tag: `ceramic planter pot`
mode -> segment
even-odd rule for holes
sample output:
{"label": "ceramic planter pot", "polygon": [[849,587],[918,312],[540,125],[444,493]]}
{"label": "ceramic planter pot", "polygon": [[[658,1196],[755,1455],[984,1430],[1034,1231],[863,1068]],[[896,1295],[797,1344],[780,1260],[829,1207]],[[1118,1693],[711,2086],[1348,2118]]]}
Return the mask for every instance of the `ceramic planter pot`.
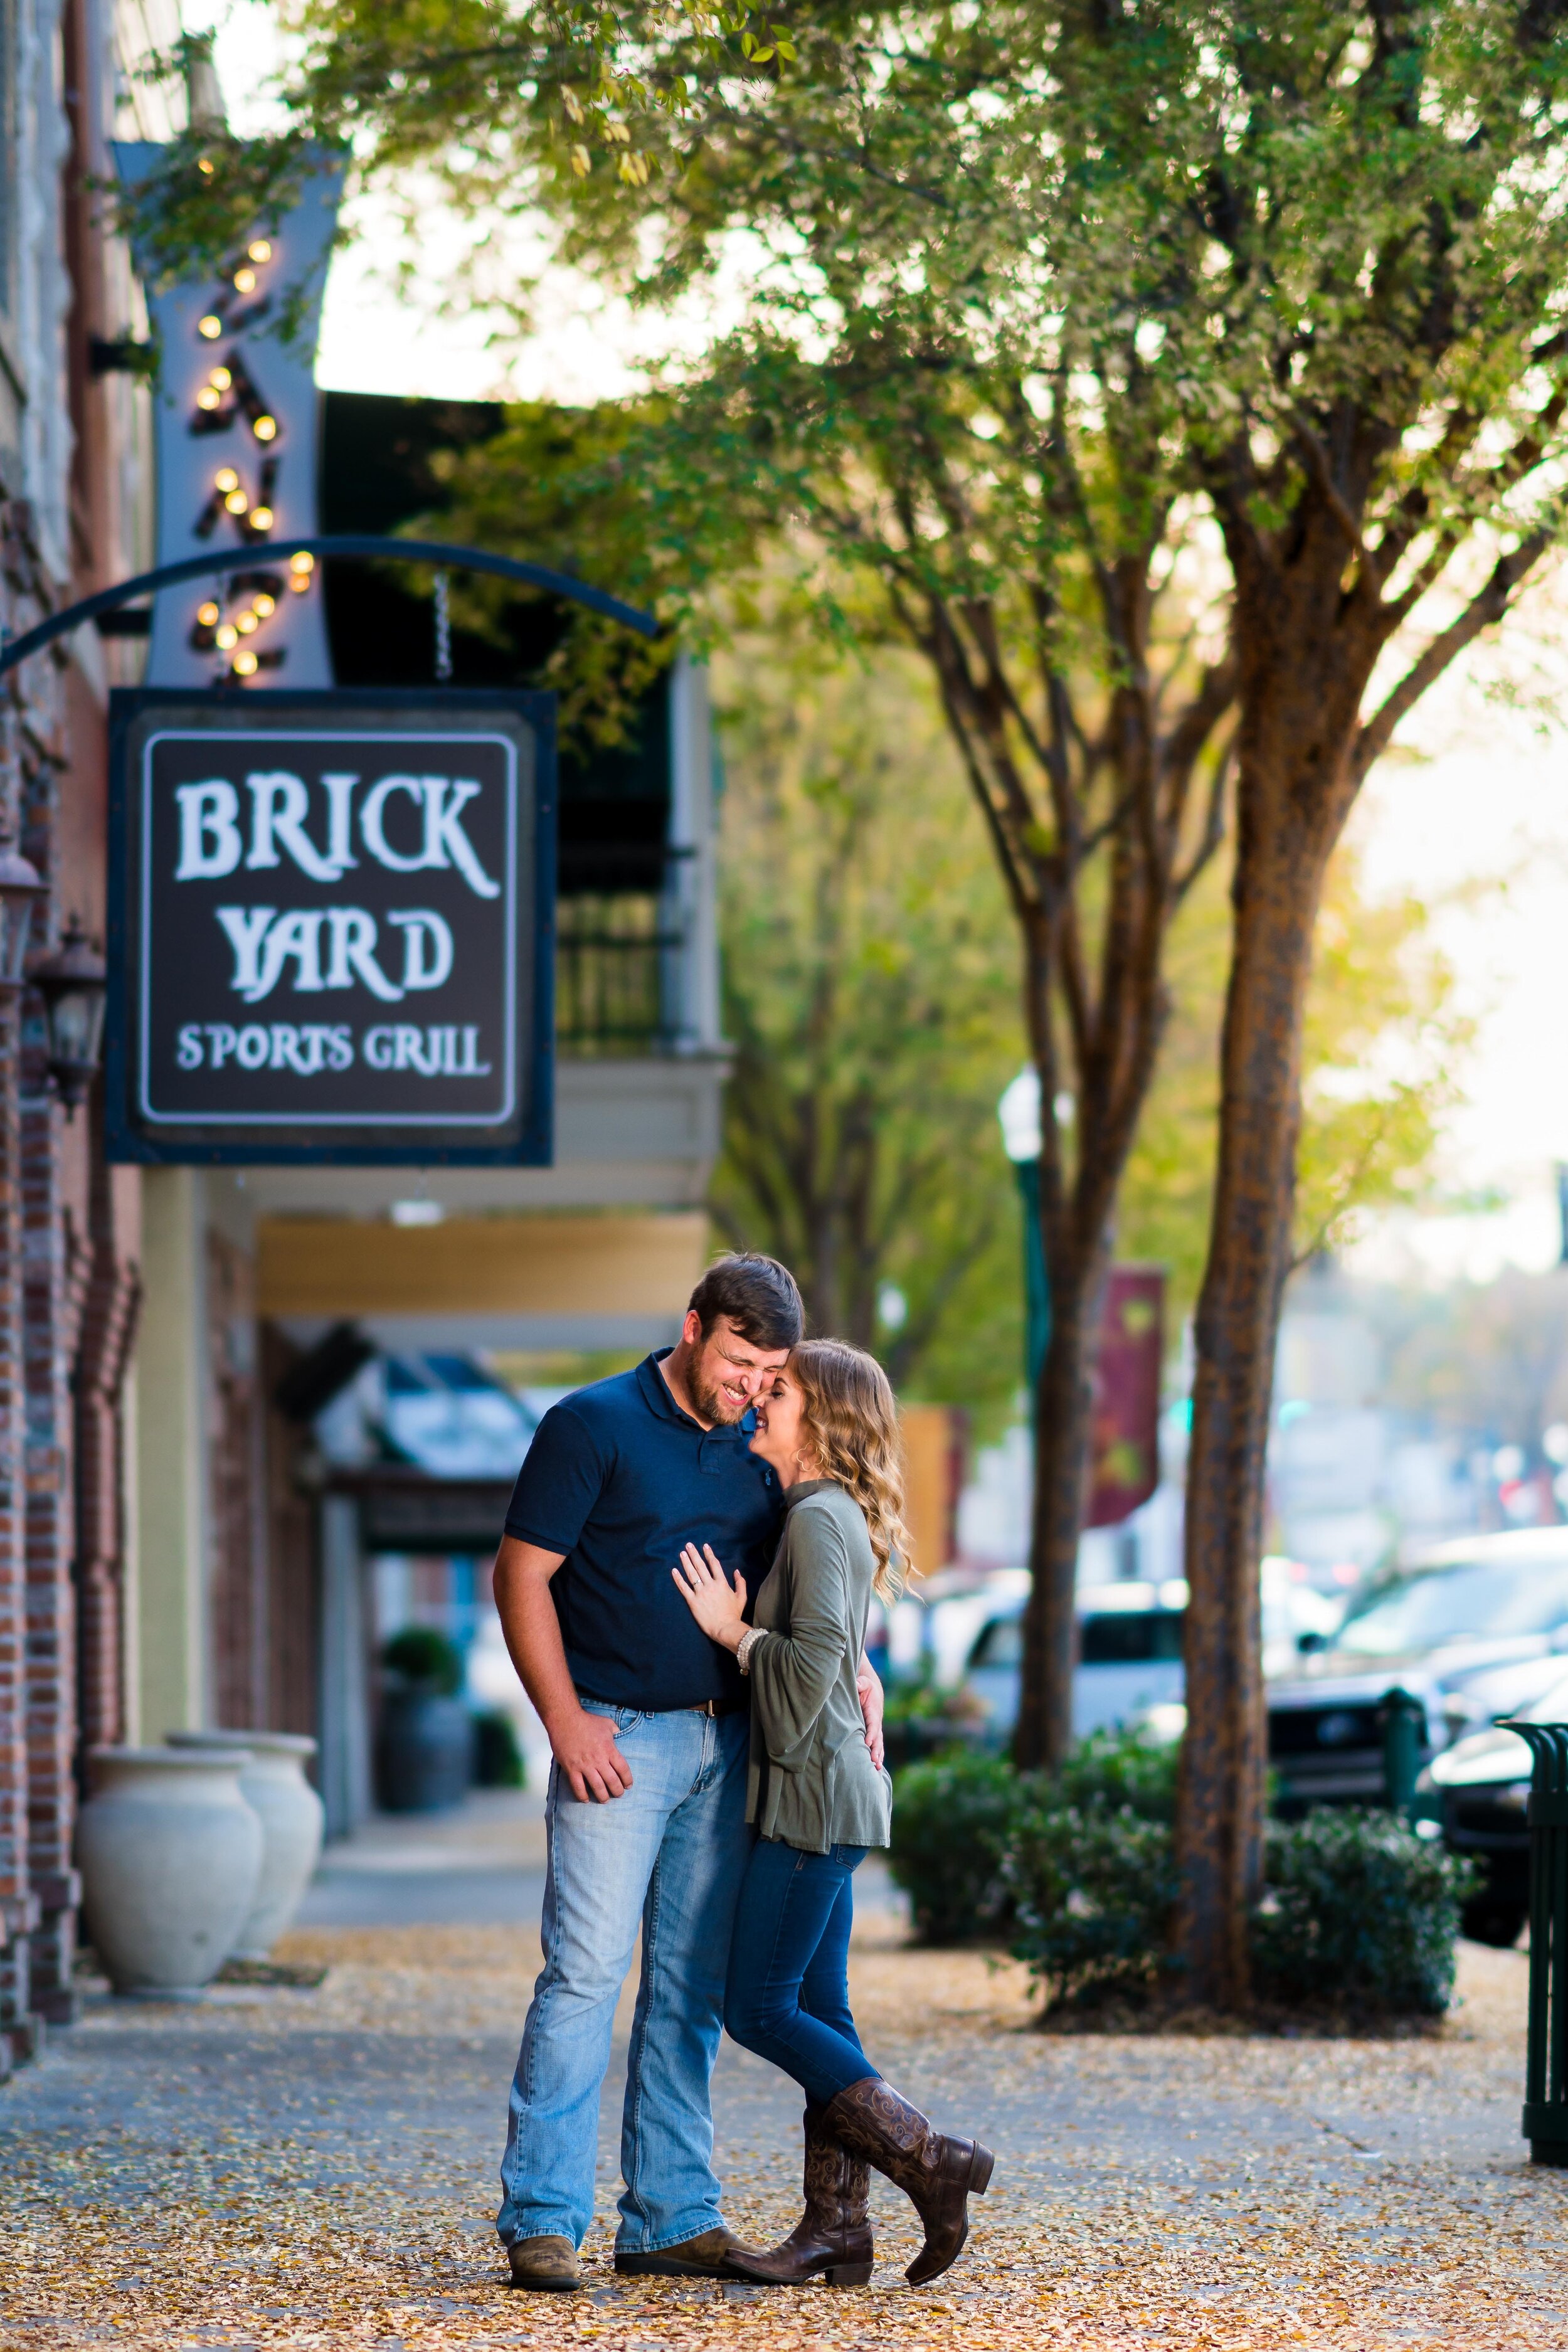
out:
{"label": "ceramic planter pot", "polygon": [[240,1791],[240,1775],[249,1756],[244,1748],[97,1748],[91,1755],[93,1790],[78,1821],[77,1847],[88,1933],[117,1994],[145,1997],[197,1999],[228,1955],[255,1900],[264,1852],[261,1822]]}
{"label": "ceramic planter pot", "polygon": [[167,1735],[170,1747],[183,1752],[197,1748],[243,1752],[247,1758],[238,1779],[241,1794],[259,1818],[263,1832],[262,1863],[256,1895],[232,1949],[236,1958],[263,1962],[290,1923],[314,1872],[322,1842],[323,1809],[321,1798],[303,1776],[318,1743],[309,1737],[286,1732],[177,1732]]}
{"label": "ceramic planter pot", "polygon": [[390,1690],[384,1704],[379,1747],[380,1801],[385,1811],[396,1812],[441,1810],[459,1803],[472,1782],[474,1758],[473,1720],[465,1704],[458,1698],[416,1688]]}

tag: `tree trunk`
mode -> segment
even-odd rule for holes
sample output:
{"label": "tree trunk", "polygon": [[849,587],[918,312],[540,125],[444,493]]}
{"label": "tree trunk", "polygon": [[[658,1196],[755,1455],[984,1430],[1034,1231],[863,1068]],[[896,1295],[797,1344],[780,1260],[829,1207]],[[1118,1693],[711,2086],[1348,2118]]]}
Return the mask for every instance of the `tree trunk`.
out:
{"label": "tree trunk", "polygon": [[1052,1331],[1034,1402],[1035,1466],[1031,1536],[1031,1590],[1026,1615],[1019,1713],[1014,1758],[1021,1769],[1049,1769],[1060,1763],[1071,1740],[1072,1680],[1077,1659],[1076,1570],[1090,1423],[1091,1391],[1089,1353],[1106,1250],[1101,1249],[1088,1271],[1061,1264],[1051,1267]]}
{"label": "tree trunk", "polygon": [[1339,824],[1300,775],[1246,776],[1240,793],[1234,945],[1221,1048],[1221,1123],[1209,1258],[1195,1319],[1196,1356],[1184,1532],[1189,1597],[1185,1638],[1187,1729],[1181,1765],[1177,1842],[1183,1885],[1178,1935],[1189,1999],[1222,2009],[1244,2008],[1249,1996],[1248,1915],[1261,1889],[1266,1759],[1258,1585],[1266,1457],[1279,1303],[1289,1260],[1300,1108],[1302,1022],[1321,886]]}

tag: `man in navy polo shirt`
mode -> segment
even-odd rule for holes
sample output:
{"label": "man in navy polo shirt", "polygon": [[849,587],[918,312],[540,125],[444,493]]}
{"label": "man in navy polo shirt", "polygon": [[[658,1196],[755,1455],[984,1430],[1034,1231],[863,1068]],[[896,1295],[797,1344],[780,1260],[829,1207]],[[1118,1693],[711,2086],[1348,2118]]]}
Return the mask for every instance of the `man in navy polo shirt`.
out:
{"label": "man in navy polo shirt", "polygon": [[771,1257],[746,1255],[719,1261],[693,1291],[679,1346],[563,1400],[542,1420],[518,1479],[494,1572],[496,1599],[510,1653],[549,1735],[554,1758],[547,1807],[549,1862],[542,1928],[544,1953],[513,2082],[499,2227],[516,2285],[548,2290],[580,2284],[577,2251],[592,2219],[599,2095],[609,2058],[615,2009],[641,1927],[643,1946],[623,2116],[618,2272],[721,2276],[730,2246],[713,2169],[710,2078],[719,2042],[733,1908],[751,1842],[743,1817],[749,1737],[746,1696],[731,1656],[700,1633],[671,1576],[684,1542],[708,1543],[754,1593],[772,1561],[783,1511],[776,1480],[749,1450],[751,1409],[803,1332],[803,1308],[794,1277]]}

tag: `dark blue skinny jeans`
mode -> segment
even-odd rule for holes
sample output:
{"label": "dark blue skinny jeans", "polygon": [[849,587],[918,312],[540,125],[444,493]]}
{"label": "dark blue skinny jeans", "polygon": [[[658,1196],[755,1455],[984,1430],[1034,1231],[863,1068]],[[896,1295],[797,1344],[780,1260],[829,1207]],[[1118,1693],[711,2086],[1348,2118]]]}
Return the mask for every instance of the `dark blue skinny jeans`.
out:
{"label": "dark blue skinny jeans", "polygon": [[814,2105],[824,2106],[850,2084],[878,2075],[864,2053],[848,2005],[847,1965],[853,1915],[852,1876],[867,1849],[839,1843],[825,1854],[799,1850],[777,1840],[760,1838],[754,1845],[741,1888],[730,1955],[724,2021],[731,2038],[796,2079]]}

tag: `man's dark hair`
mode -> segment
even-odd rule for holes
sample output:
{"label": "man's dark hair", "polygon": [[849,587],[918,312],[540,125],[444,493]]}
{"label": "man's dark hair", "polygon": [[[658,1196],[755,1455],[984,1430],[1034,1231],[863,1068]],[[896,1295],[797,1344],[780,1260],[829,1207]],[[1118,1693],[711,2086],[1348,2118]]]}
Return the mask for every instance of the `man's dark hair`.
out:
{"label": "man's dark hair", "polygon": [[793,1348],[804,1335],[805,1310],[796,1282],[786,1267],[772,1257],[760,1253],[739,1253],[721,1258],[706,1271],[689,1297],[689,1310],[698,1313],[703,1338],[707,1339],[720,1317],[729,1318],[741,1338],[752,1345],[770,1349]]}

